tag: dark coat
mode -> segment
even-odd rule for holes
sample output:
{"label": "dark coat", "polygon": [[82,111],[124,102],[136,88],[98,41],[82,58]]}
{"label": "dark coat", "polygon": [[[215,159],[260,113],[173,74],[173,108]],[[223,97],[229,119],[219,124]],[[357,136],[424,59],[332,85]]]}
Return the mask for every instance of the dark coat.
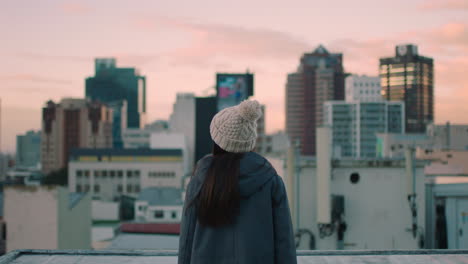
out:
{"label": "dark coat", "polygon": [[239,190],[241,197],[239,214],[233,224],[216,228],[204,226],[198,224],[196,206],[187,206],[199,193],[212,160],[212,156],[206,156],[198,162],[196,171],[187,188],[184,211],[182,218],[178,264],[249,264],[253,263],[272,264],[297,264],[296,251],[293,230],[285,187],[283,182],[269,162],[261,156],[253,152],[244,154],[240,162]]}

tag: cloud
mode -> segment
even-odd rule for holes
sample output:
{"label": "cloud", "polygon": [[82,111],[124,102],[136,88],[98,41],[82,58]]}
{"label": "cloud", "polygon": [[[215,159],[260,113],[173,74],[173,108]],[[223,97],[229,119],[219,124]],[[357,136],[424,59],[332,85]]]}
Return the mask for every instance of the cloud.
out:
{"label": "cloud", "polygon": [[73,82],[69,80],[50,78],[32,74],[13,74],[11,75],[0,75],[0,80],[2,81],[23,82],[33,82],[37,83],[54,84],[70,84]]}
{"label": "cloud", "polygon": [[59,55],[53,54],[55,55],[30,52],[19,52],[14,54],[16,56],[20,58],[26,59],[37,60],[50,60],[59,61],[80,62],[88,62],[92,60],[92,57],[79,56],[67,55]]}
{"label": "cloud", "polygon": [[69,1],[59,5],[59,9],[65,13],[67,14],[74,15],[79,15],[86,14],[92,11],[92,8],[91,8],[87,5],[83,3],[75,1]]}
{"label": "cloud", "polygon": [[168,28],[192,35],[192,39],[186,47],[178,48],[165,55],[172,65],[177,65],[192,64],[205,66],[210,61],[220,59],[231,58],[247,60],[276,60],[296,58],[300,54],[312,48],[307,42],[287,33],[279,31],[264,29],[250,29],[242,27],[229,25],[194,22],[187,19],[176,19],[159,16],[155,18],[139,18],[134,21],[134,26],[146,30],[157,30],[161,28]]}
{"label": "cloud", "polygon": [[418,7],[418,9],[423,10],[427,10],[431,11],[438,10],[468,10],[468,1],[466,0],[428,0],[423,3],[421,3]]}

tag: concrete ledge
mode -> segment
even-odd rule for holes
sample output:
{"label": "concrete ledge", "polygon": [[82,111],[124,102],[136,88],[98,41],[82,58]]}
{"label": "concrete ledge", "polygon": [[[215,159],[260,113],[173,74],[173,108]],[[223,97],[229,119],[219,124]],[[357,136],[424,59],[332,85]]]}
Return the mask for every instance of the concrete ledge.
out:
{"label": "concrete ledge", "polygon": [[[380,260],[387,257],[408,256],[406,263],[412,263],[411,258],[415,258],[427,256],[453,255],[457,255],[456,259],[443,257],[443,261],[434,263],[466,263],[468,259],[468,250],[354,250],[340,251],[336,250],[324,251],[315,251],[301,250],[297,251],[298,259],[304,259],[329,258],[345,260],[347,256],[353,259],[354,263],[368,263],[359,261],[359,257],[368,258],[374,256]],[[24,249],[12,251],[0,258],[0,264],[23,263],[21,260],[22,257],[28,257],[29,259],[37,257],[37,263],[44,263],[38,259],[49,256],[66,257],[118,257],[155,257],[156,262],[159,257],[170,257],[175,258],[179,253],[175,250],[32,250]],[[27,263],[36,263],[35,261]],[[463,262],[457,262],[461,260]],[[441,260],[440,256],[438,259]],[[389,263],[394,263],[390,261]]]}

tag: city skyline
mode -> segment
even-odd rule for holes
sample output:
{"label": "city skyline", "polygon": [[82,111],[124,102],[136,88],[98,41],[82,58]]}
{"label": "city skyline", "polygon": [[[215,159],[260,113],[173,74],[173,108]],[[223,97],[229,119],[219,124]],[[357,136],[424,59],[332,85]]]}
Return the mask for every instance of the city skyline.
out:
{"label": "city skyline", "polygon": [[[226,3],[205,0],[204,4],[167,2],[140,1],[137,6],[128,1],[109,1],[45,1],[37,2],[17,1],[4,3],[0,12],[0,33],[5,41],[1,44],[0,53],[5,60],[0,67],[0,81],[2,105],[1,130],[1,151],[14,152],[16,135],[31,129],[40,129],[42,108],[47,100],[59,101],[63,97],[85,98],[85,78],[93,74],[95,57],[115,57],[119,66],[136,68],[147,77],[147,89],[148,121],[169,118],[177,92],[194,92],[200,95],[215,84],[216,72],[244,72],[248,69],[255,74],[255,99],[266,105],[266,132],[284,130],[285,116],[284,93],[287,74],[295,71],[302,54],[313,51],[320,43],[332,52],[342,53],[345,72],[378,76],[379,58],[394,56],[394,46],[406,43],[417,44],[421,54],[434,58],[435,82],[435,122],[468,123],[468,118],[462,114],[468,111],[468,79],[463,75],[468,66],[468,33],[468,2],[460,0],[442,1],[369,1],[351,1],[345,2],[333,0],[325,3],[306,1],[291,3],[273,3],[265,1]],[[330,13],[340,19],[330,19]],[[337,5],[344,8],[335,9]]]}

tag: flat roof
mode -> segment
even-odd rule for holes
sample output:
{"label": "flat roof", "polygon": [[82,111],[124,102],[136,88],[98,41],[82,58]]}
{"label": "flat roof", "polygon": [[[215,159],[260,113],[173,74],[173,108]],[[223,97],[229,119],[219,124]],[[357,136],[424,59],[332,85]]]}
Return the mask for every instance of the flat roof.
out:
{"label": "flat roof", "polygon": [[103,149],[95,149],[88,148],[84,149],[71,149],[71,156],[113,156],[182,156],[182,149],[151,149],[147,148],[137,149],[113,149],[109,148]]}
{"label": "flat roof", "polygon": [[[107,250],[103,251],[97,250],[17,250],[12,251],[0,258],[0,264],[51,264],[66,263],[83,264],[98,263],[107,264],[124,263],[128,264],[139,263],[144,264],[148,263],[157,264],[177,264],[177,251],[129,250]],[[336,250],[332,251],[298,251],[298,264],[323,263],[351,263],[358,264],[373,263],[402,264],[425,263],[468,263],[468,250],[388,250],[366,251],[343,251]]]}

